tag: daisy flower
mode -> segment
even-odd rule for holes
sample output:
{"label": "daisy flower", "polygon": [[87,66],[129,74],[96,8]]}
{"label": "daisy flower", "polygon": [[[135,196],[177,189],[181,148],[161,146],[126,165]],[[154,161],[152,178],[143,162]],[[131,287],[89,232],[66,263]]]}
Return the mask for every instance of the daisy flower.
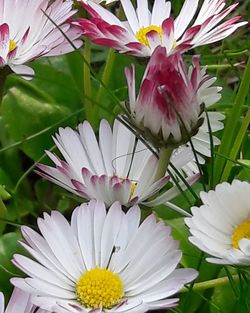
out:
{"label": "daisy flower", "polygon": [[44,309],[59,313],[70,312],[117,312],[142,313],[149,310],[166,308],[176,306],[179,298],[172,298],[184,285],[197,277],[197,271],[186,268],[177,268],[182,255],[178,247],[178,242],[171,237],[171,229],[161,221],[157,221],[153,214],[148,217],[140,224],[140,210],[138,206],[131,207],[126,214],[122,211],[121,206],[118,202],[114,203],[107,212],[103,202],[92,200],[87,204],[83,204],[74,210],[70,225],[60,212],[54,211],[49,216],[46,212],[43,218],[38,218],[38,225],[41,235],[26,226],[22,227],[22,233],[25,240],[21,245],[33,256],[34,260],[22,255],[15,255],[13,263],[30,277],[24,278],[13,278],[11,282],[23,290],[27,290],[33,294],[32,301]]}
{"label": "daisy flower", "polygon": [[[136,98],[135,85],[135,69],[133,65],[129,68],[124,69],[127,80],[129,96],[129,103],[128,108],[131,113],[131,124],[134,124],[145,133],[145,138],[150,139],[154,146],[159,148],[166,145],[175,147],[190,140],[190,137],[197,133],[205,118],[204,109],[204,105],[208,106],[218,101],[221,97],[220,93],[221,87],[211,87],[216,79],[209,77],[206,73],[206,68],[200,68],[199,59],[198,55],[193,57],[192,64],[188,69],[182,57],[179,53],[168,56],[166,56],[166,49],[159,46],[152,55],[143,76],[138,96]],[[217,125],[223,116],[219,113],[210,115],[213,124]],[[206,124],[205,129],[208,129]]]}
{"label": "daisy flower", "polygon": [[[119,0],[93,0],[94,2],[99,3],[103,3],[104,1],[105,5],[108,5],[114,2],[117,2]],[[85,2],[88,0],[77,0],[79,2],[83,2],[81,1]]]}
{"label": "daisy flower", "polygon": [[17,288],[14,288],[14,289],[6,309],[4,309],[4,298],[3,293],[0,292],[0,313],[35,313],[33,312],[40,313],[48,313],[50,312],[42,309],[38,309],[31,303],[30,298],[30,294],[23,291]]}
{"label": "daisy flower", "polygon": [[[0,14],[0,68],[7,66],[14,72],[21,75],[26,79],[31,79],[35,72],[28,66],[24,64],[42,56],[54,56],[68,53],[74,50],[71,45],[62,33],[63,32],[78,49],[81,45],[82,41],[78,39],[80,35],[78,27],[72,27],[67,21],[76,11],[72,10],[72,1],[57,0],[53,1],[45,0],[0,0],[1,11]],[[52,21],[57,25],[56,27]],[[57,26],[61,28],[59,30]]]}
{"label": "daisy flower", "polygon": [[113,131],[106,120],[102,120],[99,129],[99,140],[98,142],[90,124],[86,121],[78,126],[78,132],[68,127],[64,129],[60,128],[54,139],[56,145],[66,161],[62,161],[54,154],[47,152],[48,155],[55,164],[56,168],[40,164],[37,165],[40,170],[39,174],[53,182],[74,193],[86,199],[93,199],[103,200],[107,205],[111,205],[114,201],[120,201],[121,204],[129,206],[135,203],[141,202],[157,193],[168,181],[170,177],[165,177],[155,182],[154,178],[158,167],[158,159],[130,130],[117,120],[114,122]]}
{"label": "daisy flower", "polygon": [[88,19],[83,18],[72,21],[73,23],[79,25],[82,29],[83,36],[90,38],[94,43],[116,49],[120,52],[142,57],[149,57],[158,45],[165,47],[168,54],[178,51],[183,52],[195,47],[219,41],[228,36],[241,26],[245,25],[247,22],[238,22],[241,17],[237,16],[223,22],[221,21],[234,10],[238,4],[234,4],[224,9],[226,0],[208,0],[200,1],[202,4],[199,10],[199,0],[187,0],[185,1],[179,14],[176,19],[170,18],[171,4],[169,1],[161,0],[155,0],[151,12],[149,9],[147,0],[137,0],[137,8],[135,9],[130,0],[120,0],[127,20],[121,21],[108,10],[93,1],[83,1],[82,5],[88,12],[92,18]]}
{"label": "daisy flower", "polygon": [[[37,164],[37,167],[41,170],[36,172],[43,177],[79,196],[86,199],[95,199],[104,201],[108,207],[110,205],[117,200],[123,205],[128,207],[138,202],[151,207],[156,204],[146,201],[163,189],[170,180],[168,173],[156,182],[155,177],[159,162],[157,157],[125,126],[117,120],[114,121],[113,130],[105,119],[100,122],[98,141],[90,124],[86,121],[78,126],[78,132],[68,127],[64,129],[60,127],[59,132],[53,139],[65,160],[62,160],[47,150],[47,154],[56,166],[56,168],[42,164]],[[194,157],[187,146],[180,151],[175,153],[171,160],[178,170],[185,167],[189,167]],[[160,198],[156,197],[158,203],[163,204],[170,201],[180,193],[180,189],[176,186],[172,185],[162,194]],[[192,184],[198,180],[200,176],[198,170],[194,171],[185,172],[185,179],[188,184]],[[183,182],[179,181],[180,188],[185,191],[186,186]],[[183,209],[178,211],[184,213]]]}
{"label": "daisy flower", "polygon": [[192,235],[189,239],[195,246],[214,257],[207,257],[208,262],[221,264],[244,265],[250,265],[250,183],[235,180],[230,184],[225,182],[216,186],[215,191],[203,192],[200,195],[203,205],[191,208],[193,217],[184,219]]}

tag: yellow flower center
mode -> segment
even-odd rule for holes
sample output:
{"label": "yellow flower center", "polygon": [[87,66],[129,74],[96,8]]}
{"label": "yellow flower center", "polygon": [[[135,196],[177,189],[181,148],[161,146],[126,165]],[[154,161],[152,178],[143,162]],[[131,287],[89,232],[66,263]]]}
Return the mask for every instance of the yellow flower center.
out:
{"label": "yellow flower center", "polygon": [[123,286],[122,282],[118,275],[114,273],[111,270],[96,268],[85,272],[76,283],[76,290],[77,300],[83,305],[88,308],[101,308],[109,309],[118,304],[123,296],[124,295]]}
{"label": "yellow flower center", "polygon": [[16,46],[17,46],[15,41],[13,40],[9,40],[9,52],[12,52],[15,48],[16,50]]}
{"label": "yellow flower center", "polygon": [[146,36],[150,31],[156,31],[161,39],[162,39],[162,30],[161,26],[150,25],[152,26],[145,27],[141,27],[137,33],[135,35],[138,40],[139,41],[143,44],[149,47],[150,47],[148,40]]}
{"label": "yellow flower center", "polygon": [[232,246],[237,249],[239,249],[239,241],[243,238],[245,238],[250,239],[250,218],[249,218],[239,225],[235,227],[232,237]]}
{"label": "yellow flower center", "polygon": [[131,187],[129,199],[131,199],[133,197],[137,183],[138,182],[132,182],[131,185]]}

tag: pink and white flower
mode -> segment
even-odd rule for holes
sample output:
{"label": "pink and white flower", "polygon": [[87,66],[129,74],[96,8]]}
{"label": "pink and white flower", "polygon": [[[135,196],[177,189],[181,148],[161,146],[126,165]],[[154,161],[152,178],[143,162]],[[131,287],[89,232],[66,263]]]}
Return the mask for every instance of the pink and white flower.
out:
{"label": "pink and white flower", "polygon": [[[221,96],[219,92],[221,87],[211,87],[216,79],[208,76],[205,68],[200,68],[199,59],[198,55],[193,57],[192,64],[188,69],[182,57],[179,53],[167,56],[165,47],[158,47],[151,57],[143,76],[138,96],[136,98],[135,85],[135,70],[133,65],[129,68],[125,68],[125,74],[127,78],[129,97],[129,109],[131,113],[131,123],[136,124],[138,128],[150,136],[154,144],[160,146],[169,145],[174,147],[187,142],[191,136],[195,135],[202,124],[205,117],[203,113],[204,109],[203,105],[208,106],[218,101]],[[219,114],[213,114],[210,116],[216,120],[224,117]]]}
{"label": "pink and white flower", "polygon": [[48,313],[50,312],[42,309],[37,309],[37,307],[31,303],[31,296],[29,293],[25,292],[18,288],[14,288],[13,292],[6,308],[5,310],[4,307],[4,297],[2,293],[0,291],[0,313],[35,313],[33,312],[40,313]]}
{"label": "pink and white flower", "polygon": [[[54,139],[56,145],[66,161],[61,160],[54,154],[47,152],[48,156],[55,163],[56,168],[38,163],[37,167],[41,170],[38,174],[85,199],[95,199],[104,201],[106,205],[110,205],[115,201],[119,201],[122,205],[129,206],[135,203],[146,203],[146,200],[155,195],[169,182],[169,175],[155,181],[155,177],[158,166],[158,158],[126,127],[120,122],[116,120],[112,129],[106,120],[102,120],[99,129],[99,140],[98,142],[90,124],[86,121],[78,126],[78,132],[68,127],[64,129],[60,128]],[[174,157],[174,162],[182,166],[192,160],[192,157],[188,158],[185,150]],[[186,178],[188,183],[194,183],[200,176],[195,173],[191,173]],[[169,201],[176,196],[176,189],[169,189],[166,198]]]}
{"label": "pink and white flower", "polygon": [[80,196],[87,199],[95,199],[104,201],[106,205],[110,205],[116,201],[128,206],[134,203],[141,202],[154,194],[164,186],[168,182],[169,178],[165,177],[155,183],[154,177],[156,173],[158,165],[158,159],[142,142],[137,140],[135,135],[120,122],[116,120],[112,130],[107,120],[102,120],[99,129],[99,142],[97,139],[93,130],[88,121],[85,121],[78,126],[78,132],[68,127],[64,129],[60,127],[59,132],[53,139],[65,160],[61,160],[54,154],[47,152],[48,156],[55,163],[56,168],[40,164],[36,165],[43,172],[39,174],[55,183]]}
{"label": "pink and white flower", "polygon": [[14,255],[14,264],[27,274],[28,278],[12,278],[11,282],[23,290],[27,290],[33,294],[32,301],[43,309],[58,313],[85,313],[92,312],[135,313],[158,309],[163,309],[176,306],[178,302],[178,297],[173,297],[184,285],[197,277],[197,271],[189,268],[177,268],[183,253],[178,249],[179,243],[172,238],[171,229],[162,221],[158,221],[152,213],[140,225],[141,213],[139,206],[131,207],[126,214],[122,211],[121,206],[118,202],[114,203],[107,212],[103,202],[93,200],[86,204],[83,204],[75,209],[72,215],[70,224],[60,212],[52,211],[50,215],[45,213],[43,218],[38,218],[38,226],[41,234],[26,226],[22,226],[22,233],[25,240],[22,245],[32,256],[34,260],[26,256],[20,255]]}
{"label": "pink and white flower", "polygon": [[[0,16],[0,67],[9,66],[11,70],[27,79],[31,79],[34,74],[33,69],[24,64],[37,58],[44,56],[54,56],[68,53],[74,50],[72,46],[65,37],[63,33],[70,39],[74,46],[78,48],[82,45],[82,41],[78,39],[80,35],[79,29],[69,24],[67,21],[76,11],[72,9],[73,1],[57,0],[52,1],[46,0],[0,0],[1,11]],[[52,21],[57,25],[55,26]]]}
{"label": "pink and white flower", "polygon": [[[134,55],[142,57],[149,57],[158,45],[165,47],[168,54],[178,51],[183,52],[195,47],[219,41],[230,35],[238,28],[246,24],[246,22],[238,22],[241,17],[239,16],[234,17],[224,22],[221,21],[233,11],[238,4],[231,5],[224,10],[226,0],[204,0],[199,10],[199,0],[185,0],[182,8],[177,18],[170,17],[171,5],[170,1],[160,0],[155,0],[153,6],[151,13],[148,6],[148,0],[137,0],[137,8],[135,9],[130,0],[120,0],[127,19],[126,21],[121,21],[111,12],[95,2],[90,0],[81,2],[83,6],[93,18],[89,19],[82,18],[72,22],[81,27],[83,35],[91,39],[94,43],[116,49],[120,52]],[[194,22],[191,21],[195,18]]]}

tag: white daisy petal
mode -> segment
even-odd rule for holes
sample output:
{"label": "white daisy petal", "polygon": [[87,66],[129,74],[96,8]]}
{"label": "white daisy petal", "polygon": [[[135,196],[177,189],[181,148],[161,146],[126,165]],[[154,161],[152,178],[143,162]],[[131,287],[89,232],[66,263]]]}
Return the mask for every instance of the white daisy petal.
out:
{"label": "white daisy petal", "polygon": [[193,216],[185,219],[186,224],[189,228],[192,235],[189,239],[192,243],[202,250],[213,256],[213,258],[207,258],[208,262],[219,264],[250,265],[250,211],[249,207],[250,199],[250,183],[234,180],[232,184],[224,183],[217,185],[215,191],[209,191],[208,193],[202,192],[200,196],[204,204],[198,208],[193,206],[192,211]]}
{"label": "white daisy petal", "polygon": [[14,288],[10,299],[5,310],[4,309],[4,297],[2,293],[0,293],[0,313],[33,313],[36,308],[36,313],[50,313],[50,311],[43,310],[35,307],[31,301],[31,296],[30,294],[25,292],[18,288]]}
{"label": "white daisy petal", "polygon": [[189,24],[193,18],[198,6],[199,1],[197,0],[185,0],[180,13],[176,19],[175,22],[175,38],[178,39],[183,33],[186,29]]}
{"label": "white daisy petal", "polygon": [[[73,1],[69,0],[56,0],[52,2],[48,0],[23,0],[9,1],[1,0],[0,4],[2,12],[0,15],[0,31],[1,43],[0,52],[1,66],[9,66],[11,70],[25,79],[29,80],[34,77],[34,70],[25,64],[38,58],[48,56],[54,56],[68,53],[74,50],[73,46],[78,48],[82,45],[82,41],[78,39],[81,35],[79,29],[69,24],[68,20],[76,11],[72,9]],[[70,38],[73,45],[69,44],[66,37]]]}
{"label": "white daisy petal", "polygon": [[0,294],[0,313],[4,313],[4,297],[2,291]]}

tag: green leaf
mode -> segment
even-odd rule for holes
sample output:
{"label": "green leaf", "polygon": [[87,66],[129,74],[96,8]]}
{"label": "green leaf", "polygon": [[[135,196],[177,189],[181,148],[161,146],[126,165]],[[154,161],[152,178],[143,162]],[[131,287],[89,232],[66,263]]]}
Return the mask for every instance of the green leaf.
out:
{"label": "green leaf", "polygon": [[[250,180],[250,164],[250,160],[244,160],[246,159],[242,160],[243,159],[239,160],[238,159],[239,163],[241,163],[247,167],[243,167],[242,168],[238,175],[237,174],[237,179],[239,179],[243,181],[248,181]],[[249,168],[246,168],[248,167],[249,167]]]}
{"label": "green leaf", "polygon": [[[219,153],[224,155],[229,156],[232,148],[232,143],[234,143],[237,135],[239,131],[239,123],[242,111],[243,106],[247,97],[249,91],[250,73],[250,57],[249,59],[242,80],[229,117],[226,123],[221,142],[219,149]],[[225,166],[226,160],[222,158],[217,157],[215,161],[214,174],[215,172],[215,182],[217,183],[221,181],[221,176]]]}
{"label": "green leaf", "polygon": [[[69,108],[73,111],[82,107],[82,96],[83,92],[81,86],[75,82],[80,76],[77,72],[73,72],[77,66],[81,68],[79,57],[72,69],[72,62],[68,64],[65,61],[65,57],[56,57],[51,59],[42,59],[31,64],[35,71],[35,77],[30,81],[26,81],[15,75],[11,75],[7,81],[6,86],[9,89],[16,87],[21,90],[26,94],[31,96],[36,99],[42,100],[44,102],[53,103],[65,106]],[[78,57],[73,55],[71,55],[70,60]]]}
{"label": "green leaf", "polygon": [[[65,107],[37,100],[29,95],[25,94],[17,88],[12,88],[5,97],[2,106],[2,113],[5,125],[9,133],[13,140],[18,141],[22,140],[31,135],[32,135],[57,122],[70,113],[69,109]],[[28,156],[34,160],[38,159],[43,154],[45,149],[49,149],[53,143],[51,137],[52,134],[54,134],[54,130],[50,130],[50,131],[22,144],[21,148]]]}
{"label": "green leaf", "polygon": [[4,186],[0,185],[0,198],[3,200],[7,200],[11,198],[11,195],[5,190]]}
{"label": "green leaf", "polygon": [[9,284],[9,279],[13,277],[14,276],[18,276],[22,275],[21,271],[20,271],[12,264],[11,260],[13,256],[13,254],[18,253],[22,253],[23,255],[23,250],[20,245],[17,241],[21,238],[19,234],[12,232],[14,233],[9,233],[5,234],[1,237],[0,238],[0,278],[1,276],[0,283],[0,290],[3,290],[9,295],[12,289],[12,287],[10,283]]}
{"label": "green leaf", "polygon": [[[214,290],[211,300],[212,306],[211,304],[210,311],[212,313],[218,313],[218,310],[216,310],[215,306],[219,307],[223,313],[250,313],[250,287],[249,282],[243,281],[237,280],[239,281],[234,281],[234,289],[238,291],[236,294],[229,282],[227,285],[217,286]],[[226,274],[224,269],[222,269],[217,277],[224,277]],[[236,269],[228,268],[232,274],[237,273]]]}

